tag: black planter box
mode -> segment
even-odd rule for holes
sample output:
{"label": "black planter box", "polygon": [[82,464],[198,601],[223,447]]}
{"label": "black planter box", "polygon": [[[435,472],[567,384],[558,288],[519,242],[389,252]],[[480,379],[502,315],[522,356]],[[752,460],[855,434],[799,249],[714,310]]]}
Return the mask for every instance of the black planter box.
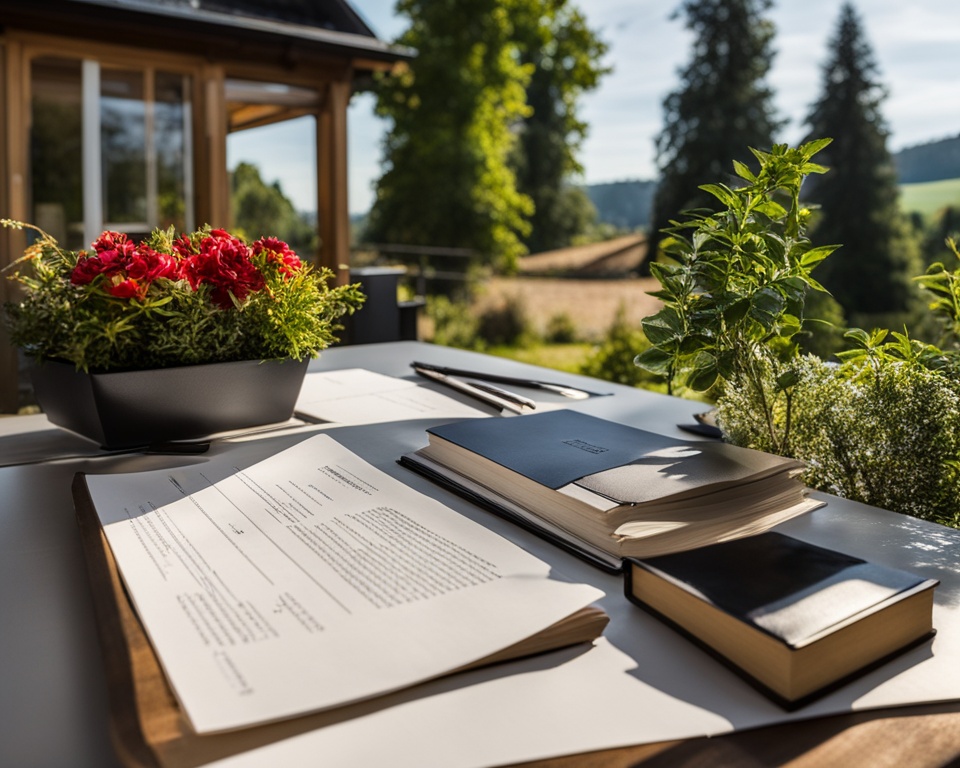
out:
{"label": "black planter box", "polygon": [[215,433],[286,421],[291,417],[310,360],[299,361],[242,361],[135,371],[85,373],[77,371],[73,364],[55,361],[44,361],[31,372],[36,398],[41,408],[52,423],[88,438],[109,449],[147,446],[165,441],[195,439]]}

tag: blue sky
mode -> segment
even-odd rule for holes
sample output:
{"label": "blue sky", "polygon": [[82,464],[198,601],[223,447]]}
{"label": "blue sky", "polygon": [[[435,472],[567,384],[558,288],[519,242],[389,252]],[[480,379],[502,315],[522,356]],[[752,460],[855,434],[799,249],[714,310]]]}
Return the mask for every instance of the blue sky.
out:
{"label": "blue sky", "polygon": [[[689,61],[691,40],[680,19],[669,18],[679,0],[578,0],[590,26],[609,44],[607,63],[615,68],[595,91],[582,97],[581,115],[591,127],[581,155],[586,183],[655,178],[653,139],[662,126],[662,99],[678,85],[677,69]],[[889,94],[882,109],[891,133],[890,150],[960,134],[960,3],[955,0],[861,0],[856,4]],[[806,114],[821,90],[820,69],[828,53],[827,43],[836,26],[843,0],[777,0],[770,15],[778,30],[774,45],[778,52],[769,80],[776,93],[776,105],[782,117],[791,120],[778,140],[795,142],[802,138]],[[279,126],[233,135],[227,156],[231,168],[242,159],[257,164],[268,182],[278,181],[300,210],[315,210],[313,120],[303,119]],[[387,125],[373,115],[373,98],[361,94],[352,99],[348,118],[349,140],[350,212],[365,213],[373,200],[372,184],[379,175],[380,142]],[[404,29],[404,21],[393,14],[395,0],[351,0],[380,38],[392,40]]]}

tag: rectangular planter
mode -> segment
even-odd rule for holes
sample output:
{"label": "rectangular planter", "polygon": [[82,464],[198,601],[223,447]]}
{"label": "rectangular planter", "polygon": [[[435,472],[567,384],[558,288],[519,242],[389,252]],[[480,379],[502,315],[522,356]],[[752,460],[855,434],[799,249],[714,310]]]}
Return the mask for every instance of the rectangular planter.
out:
{"label": "rectangular planter", "polygon": [[90,439],[109,449],[145,446],[165,441],[193,439],[219,432],[285,421],[291,417],[310,360],[298,361],[254,360],[132,371],[89,373],[78,372],[73,364],[56,361],[43,361],[31,373],[37,401],[51,422]]}

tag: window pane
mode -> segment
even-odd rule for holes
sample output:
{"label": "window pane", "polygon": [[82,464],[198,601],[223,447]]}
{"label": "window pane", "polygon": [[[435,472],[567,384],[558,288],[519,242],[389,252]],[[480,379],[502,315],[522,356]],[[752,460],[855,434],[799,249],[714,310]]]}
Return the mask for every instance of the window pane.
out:
{"label": "window pane", "polygon": [[154,224],[164,229],[172,225],[179,231],[184,231],[192,228],[192,216],[187,215],[193,204],[190,177],[191,155],[187,130],[190,122],[189,78],[178,74],[159,72],[155,76],[154,143],[157,165],[158,221]]}
{"label": "window pane", "polygon": [[80,60],[73,60],[44,57],[31,61],[32,116],[30,137],[31,169],[31,220],[58,240],[60,244],[72,249],[83,248],[82,152],[81,67]]}
{"label": "window pane", "polygon": [[[144,72],[103,69],[101,73],[101,136],[104,225],[129,230],[145,230],[150,228],[147,206],[146,130],[146,106],[144,100]],[[136,225],[132,227],[119,226],[127,224]]]}

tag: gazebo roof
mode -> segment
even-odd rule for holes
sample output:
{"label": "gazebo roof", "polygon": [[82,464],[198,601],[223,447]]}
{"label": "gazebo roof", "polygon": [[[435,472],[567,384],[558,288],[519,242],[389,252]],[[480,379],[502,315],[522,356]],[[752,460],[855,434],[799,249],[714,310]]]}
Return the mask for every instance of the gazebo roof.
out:
{"label": "gazebo roof", "polygon": [[256,45],[258,55],[269,57],[280,55],[291,60],[303,57],[324,56],[347,57],[361,61],[361,69],[377,69],[411,57],[410,50],[381,41],[346,0],[46,0],[42,4],[20,0],[0,0],[0,24],[59,34],[159,46],[184,51],[202,50],[212,57],[230,58],[238,55],[238,43]]}

